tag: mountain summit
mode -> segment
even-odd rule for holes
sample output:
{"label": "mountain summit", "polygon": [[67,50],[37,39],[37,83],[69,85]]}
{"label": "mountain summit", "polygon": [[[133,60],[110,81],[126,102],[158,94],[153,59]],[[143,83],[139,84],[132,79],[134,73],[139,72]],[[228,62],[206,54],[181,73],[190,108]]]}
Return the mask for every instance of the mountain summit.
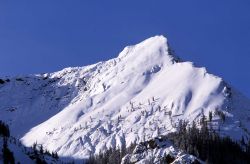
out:
{"label": "mountain summit", "polygon": [[207,72],[205,68],[197,68],[190,62],[181,62],[171,51],[164,36],[155,36],[133,46],[126,47],[117,58],[84,67],[67,68],[59,72],[25,76],[21,77],[3,78],[0,87],[0,103],[1,107],[0,114],[0,119],[9,124],[14,136],[19,137],[24,145],[29,146],[36,142],[43,145],[47,150],[57,151],[60,156],[79,158],[86,158],[93,153],[98,153],[111,147],[119,147],[128,146],[133,143],[138,143],[176,131],[176,126],[180,120],[193,121],[198,123],[200,118],[204,115],[208,118],[211,112],[212,116],[209,126],[223,135],[228,135],[235,139],[243,137],[249,137],[250,119],[250,101],[220,78]]}

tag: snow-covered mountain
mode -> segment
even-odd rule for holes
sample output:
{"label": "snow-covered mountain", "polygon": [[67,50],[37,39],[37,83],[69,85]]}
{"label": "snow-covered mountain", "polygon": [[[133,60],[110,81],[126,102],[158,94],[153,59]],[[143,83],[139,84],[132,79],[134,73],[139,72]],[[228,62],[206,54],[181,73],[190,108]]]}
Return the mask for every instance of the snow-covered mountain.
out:
{"label": "snow-covered mountain", "polygon": [[0,86],[0,119],[8,123],[14,136],[21,139],[23,145],[30,146],[36,142],[51,151],[57,151],[60,156],[79,158],[86,158],[92,153],[98,153],[111,147],[128,146],[132,143],[139,143],[175,131],[178,120],[198,121],[203,114],[209,118],[209,112],[213,113],[212,121],[209,125],[223,135],[228,135],[235,139],[249,137],[250,123],[250,100],[229,85],[220,78],[207,72],[205,68],[196,68],[192,62],[183,62],[177,57],[172,54],[165,37],[161,36],[155,36],[135,45],[124,48],[117,58],[84,67],[67,68],[59,72],[6,78],[2,78]]}

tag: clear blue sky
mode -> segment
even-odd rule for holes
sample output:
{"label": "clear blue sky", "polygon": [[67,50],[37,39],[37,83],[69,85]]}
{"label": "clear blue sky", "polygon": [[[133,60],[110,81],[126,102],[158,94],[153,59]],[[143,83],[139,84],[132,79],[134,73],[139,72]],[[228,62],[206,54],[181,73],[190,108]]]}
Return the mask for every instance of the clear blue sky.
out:
{"label": "clear blue sky", "polygon": [[1,0],[0,3],[0,76],[11,75],[36,73],[56,71],[68,66],[82,66],[115,57],[127,45],[134,44],[154,35],[161,34],[165,35],[176,52],[182,59],[192,61],[199,66],[205,66],[210,72],[222,77],[232,85],[250,98],[250,0],[211,0],[207,1],[201,0],[130,0],[123,1],[111,0],[104,1],[102,0],[70,0],[14,1]]}

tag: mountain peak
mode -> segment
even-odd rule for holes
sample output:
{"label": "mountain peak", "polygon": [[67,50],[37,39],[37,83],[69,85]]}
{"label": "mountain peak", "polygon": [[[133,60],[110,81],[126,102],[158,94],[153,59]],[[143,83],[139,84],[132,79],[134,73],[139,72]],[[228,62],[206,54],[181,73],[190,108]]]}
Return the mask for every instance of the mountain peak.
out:
{"label": "mountain peak", "polygon": [[160,46],[167,46],[167,38],[165,36],[161,35],[157,35],[152,37],[151,37],[147,39],[146,39],[138,44],[136,45],[145,45],[143,46],[149,45],[156,44]]}
{"label": "mountain peak", "polygon": [[120,59],[130,60],[130,62],[140,64],[147,63],[158,62],[159,65],[168,65],[173,63],[174,59],[170,52],[170,49],[167,42],[167,38],[161,35],[157,35],[157,36],[152,37],[145,40],[135,45],[125,47],[118,57]]}

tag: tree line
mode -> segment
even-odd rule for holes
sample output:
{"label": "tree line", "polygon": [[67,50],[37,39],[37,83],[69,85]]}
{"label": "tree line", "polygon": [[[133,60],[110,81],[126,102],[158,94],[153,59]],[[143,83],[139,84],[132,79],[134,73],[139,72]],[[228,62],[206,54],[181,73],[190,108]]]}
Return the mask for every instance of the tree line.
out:
{"label": "tree line", "polygon": [[[250,141],[246,142],[243,136],[241,141],[235,141],[228,137],[222,137],[214,130],[208,127],[208,123],[211,119],[211,115],[208,119],[203,115],[199,122],[200,126],[198,128],[197,123],[194,122],[190,124],[186,121],[180,120],[177,126],[178,130],[177,131],[164,136],[137,144],[144,147],[143,151],[146,151],[148,149],[155,149],[162,148],[156,143],[161,142],[168,141],[170,140],[173,144],[173,145],[187,153],[193,155],[199,159],[206,162],[208,164],[219,164],[223,163],[242,164],[250,164]],[[106,151],[100,153],[95,155],[91,155],[87,163],[90,164],[117,164],[121,163],[123,157],[128,154],[132,154],[136,145],[134,143],[131,147],[122,149],[111,148]],[[175,159],[175,157],[169,154],[165,154],[160,161],[160,163],[165,164],[173,162]],[[197,159],[192,163],[200,163]],[[136,153],[143,153],[141,152],[133,152]]]}
{"label": "tree line", "polygon": [[228,137],[222,137],[217,133],[213,130],[208,128],[208,121],[204,115],[200,121],[201,128],[197,128],[197,126],[195,122],[192,123],[191,126],[188,126],[188,122],[184,121],[180,121],[178,126],[179,128],[177,132],[167,135],[166,138],[173,142],[173,144],[182,150],[199,158],[207,163],[216,164],[226,163],[239,164],[250,163],[250,142],[246,143],[243,138],[241,141],[235,141]]}
{"label": "tree line", "polygon": [[52,159],[56,162],[59,158],[57,152],[52,152],[51,154],[48,150],[44,149],[42,145],[39,145],[36,143],[33,144],[32,148],[20,147],[22,146],[19,141],[18,141],[13,137],[10,136],[10,131],[8,125],[4,123],[4,122],[0,120],[0,139],[4,140],[3,141],[2,150],[2,155],[3,163],[6,164],[15,164],[15,158],[13,152],[9,149],[8,144],[9,143],[15,144],[15,145],[19,146],[20,149],[23,148],[23,152],[25,156],[26,155],[37,164],[47,164],[45,157],[48,157]]}

